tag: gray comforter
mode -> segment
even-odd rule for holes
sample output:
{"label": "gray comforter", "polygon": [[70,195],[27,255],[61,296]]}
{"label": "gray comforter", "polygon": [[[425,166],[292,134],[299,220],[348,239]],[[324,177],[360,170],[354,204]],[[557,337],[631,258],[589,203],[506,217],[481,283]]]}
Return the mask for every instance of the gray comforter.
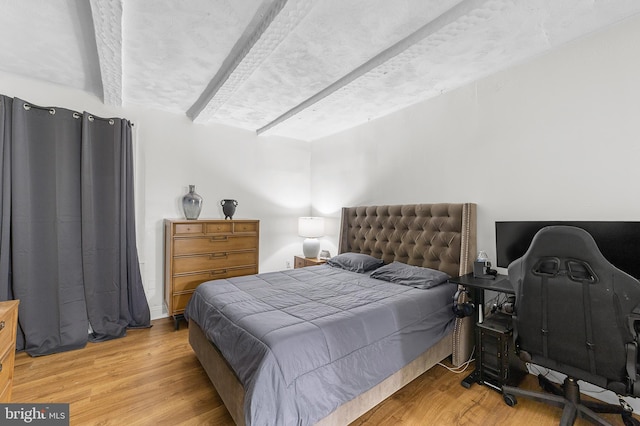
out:
{"label": "gray comforter", "polygon": [[298,269],[240,277],[203,283],[197,288],[186,309],[186,316],[196,322],[229,362],[245,389],[245,418],[247,425],[304,425],[313,424],[329,414],[340,405],[374,386],[410,362],[451,331],[454,320],[450,304],[456,287],[447,283],[425,291],[370,278],[367,274],[355,273],[323,265]]}

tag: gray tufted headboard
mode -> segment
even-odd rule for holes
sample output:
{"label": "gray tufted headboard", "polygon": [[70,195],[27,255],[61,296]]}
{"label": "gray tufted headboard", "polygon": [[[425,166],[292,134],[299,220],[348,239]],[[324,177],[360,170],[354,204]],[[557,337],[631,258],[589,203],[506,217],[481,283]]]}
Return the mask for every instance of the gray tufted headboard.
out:
{"label": "gray tufted headboard", "polygon": [[368,254],[381,259],[386,263],[394,261],[441,270],[452,276],[458,276],[471,272],[476,253],[476,205],[472,203],[440,203],[436,204],[421,204],[366,206],[343,208],[339,247],[339,253],[354,252]]}
{"label": "gray tufted headboard", "polygon": [[[476,205],[472,203],[440,203],[436,204],[423,204],[367,206],[343,208],[339,246],[339,253],[354,252],[368,254],[381,259],[386,263],[394,261],[441,270],[453,277],[466,274],[471,272],[476,254]],[[473,345],[473,317],[467,317],[463,319],[458,318],[454,329],[452,363],[457,366],[469,359]]]}

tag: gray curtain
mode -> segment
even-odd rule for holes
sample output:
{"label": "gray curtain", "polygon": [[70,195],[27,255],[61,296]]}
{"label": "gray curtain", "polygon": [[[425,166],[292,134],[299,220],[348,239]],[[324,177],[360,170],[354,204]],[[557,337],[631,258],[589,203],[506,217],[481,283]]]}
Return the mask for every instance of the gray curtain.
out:
{"label": "gray curtain", "polygon": [[12,99],[5,96],[0,96],[0,300],[9,300],[13,299],[10,283],[11,282],[10,261],[10,198],[11,194],[10,187],[10,159],[11,153],[9,141],[11,136]]}
{"label": "gray curtain", "polygon": [[[3,136],[2,214],[3,234],[8,209],[10,233],[8,270],[0,269],[0,274],[6,281],[6,292],[0,287],[0,294],[20,300],[18,349],[24,349],[33,356],[81,348],[90,340],[99,341],[124,336],[128,327],[146,327],[150,325],[149,310],[143,288],[137,256],[133,199],[131,128],[129,121],[122,119],[104,119],[61,108],[24,107],[30,103],[20,99],[3,97],[1,101],[5,109],[12,104],[10,113],[4,112],[4,127],[12,129]],[[11,185],[6,186],[7,175]]]}

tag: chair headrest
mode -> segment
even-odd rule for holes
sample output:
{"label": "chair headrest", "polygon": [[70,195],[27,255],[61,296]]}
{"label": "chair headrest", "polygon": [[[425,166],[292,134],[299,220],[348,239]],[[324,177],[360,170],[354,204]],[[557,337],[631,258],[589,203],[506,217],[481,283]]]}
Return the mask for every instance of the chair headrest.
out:
{"label": "chair headrest", "polygon": [[615,274],[617,278],[637,282],[637,280],[610,263],[602,254],[592,236],[584,229],[572,226],[560,225],[556,225],[543,228],[537,232],[525,254],[520,258],[515,260],[509,265],[508,272],[509,278],[515,286],[518,280],[526,274],[551,277],[560,273],[566,275],[573,281],[585,283],[593,283],[598,282],[598,275],[602,278]]}
{"label": "chair headrest", "polygon": [[534,237],[530,246],[524,256],[530,256],[543,257],[543,256],[564,258],[571,257],[575,257],[576,253],[580,253],[580,259],[590,262],[593,261],[606,261],[593,238],[588,232],[581,228],[570,226],[560,225],[543,227]]}
{"label": "chair headrest", "polygon": [[579,282],[594,283],[598,281],[597,276],[589,263],[583,260],[573,259],[566,259],[562,260],[558,257],[543,257],[539,259],[532,269],[532,273],[539,276],[554,277],[560,274],[565,274],[573,281]]}

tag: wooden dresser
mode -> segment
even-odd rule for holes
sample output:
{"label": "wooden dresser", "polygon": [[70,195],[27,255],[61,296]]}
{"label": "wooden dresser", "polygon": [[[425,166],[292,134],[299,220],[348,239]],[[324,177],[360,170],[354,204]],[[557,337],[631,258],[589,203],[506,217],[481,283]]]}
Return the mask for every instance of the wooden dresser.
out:
{"label": "wooden dresser", "polygon": [[183,315],[185,308],[194,290],[200,283],[211,280],[254,274],[258,273],[259,220],[176,220],[164,219],[165,245],[165,301],[169,315],[174,318],[176,330]]}
{"label": "wooden dresser", "polygon": [[14,365],[16,346],[16,337],[18,309],[19,301],[15,300],[6,301],[0,302],[0,403],[8,403],[11,399],[13,380]]}

